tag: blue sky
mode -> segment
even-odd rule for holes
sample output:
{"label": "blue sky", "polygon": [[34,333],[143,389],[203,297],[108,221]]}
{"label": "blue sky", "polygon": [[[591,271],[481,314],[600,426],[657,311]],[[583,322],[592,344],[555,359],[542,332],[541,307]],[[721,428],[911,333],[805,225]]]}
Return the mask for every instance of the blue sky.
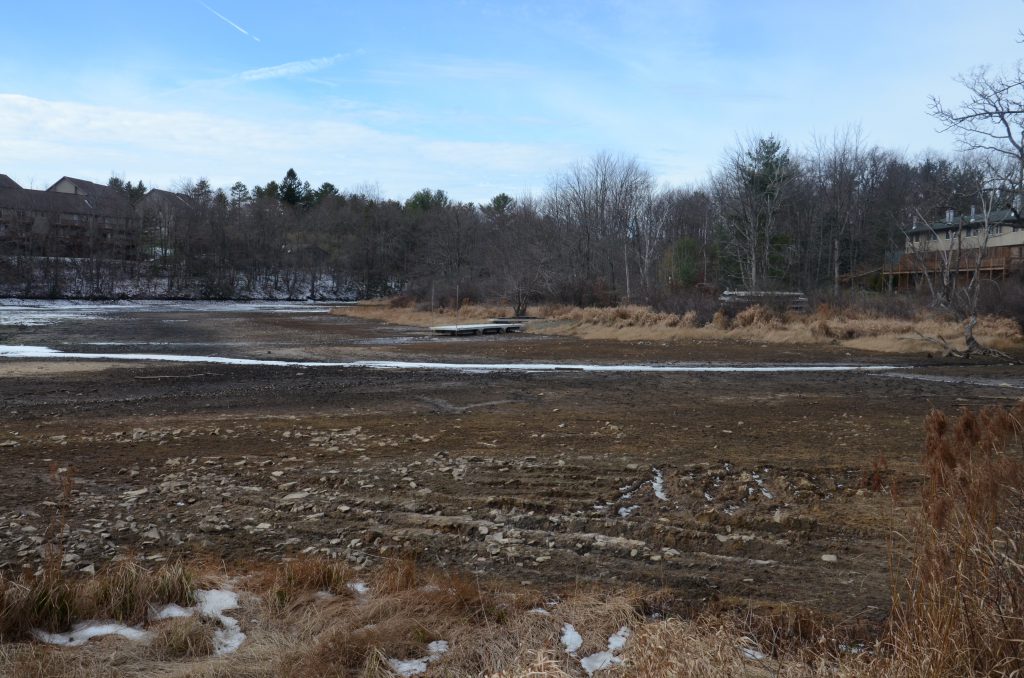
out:
{"label": "blue sky", "polygon": [[869,142],[913,153],[954,146],[925,113],[930,93],[956,103],[963,95],[953,76],[980,64],[1007,65],[1024,56],[1016,31],[1024,25],[1024,4],[1020,0],[809,2],[572,1],[454,0],[265,3],[228,0],[25,2],[2,0],[4,29],[0,52],[0,170],[27,187],[44,188],[64,174],[104,182],[112,173],[168,189],[184,179],[206,177],[217,187],[279,179],[290,166],[314,186],[326,180],[353,191],[373,184],[386,197],[404,198],[421,187],[444,188],[454,199],[483,201],[497,193],[541,193],[553,174],[602,150],[636,157],[664,182],[673,185],[702,181],[736,139],[773,132],[798,149],[849,125],[859,125]]}

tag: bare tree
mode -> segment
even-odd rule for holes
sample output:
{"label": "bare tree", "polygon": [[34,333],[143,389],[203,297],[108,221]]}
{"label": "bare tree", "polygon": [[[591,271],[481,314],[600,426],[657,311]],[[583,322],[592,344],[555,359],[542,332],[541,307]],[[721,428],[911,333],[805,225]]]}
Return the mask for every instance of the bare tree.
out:
{"label": "bare tree", "polygon": [[946,107],[938,97],[931,97],[930,113],[942,126],[942,131],[950,131],[955,134],[962,150],[969,151],[982,151],[990,161],[990,174],[997,180],[1011,188],[1015,195],[1019,195],[1024,184],[1024,62],[1018,61],[1010,71],[994,71],[986,66],[976,68],[967,74],[960,75],[956,80],[967,89],[968,98],[956,107]]}
{"label": "bare tree", "polygon": [[981,288],[985,282],[996,284],[991,279],[986,280],[982,272],[989,255],[989,243],[991,236],[1001,230],[1004,213],[992,209],[999,199],[999,193],[992,189],[983,189],[979,191],[981,210],[973,215],[968,222],[959,217],[954,223],[955,228],[944,229],[943,235],[919,214],[925,225],[923,234],[927,236],[922,244],[912,243],[921,278],[927,286],[934,307],[948,314],[963,327],[964,350],[957,349],[941,337],[930,337],[917,333],[923,338],[942,347],[946,356],[968,358],[972,355],[985,355],[1009,358],[1004,353],[981,344],[974,335],[978,320],[978,310]]}

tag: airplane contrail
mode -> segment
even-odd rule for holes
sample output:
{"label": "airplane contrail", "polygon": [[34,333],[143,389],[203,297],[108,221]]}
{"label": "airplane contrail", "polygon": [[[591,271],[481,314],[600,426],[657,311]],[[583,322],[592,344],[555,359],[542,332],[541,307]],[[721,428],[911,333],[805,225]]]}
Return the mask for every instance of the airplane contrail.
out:
{"label": "airplane contrail", "polygon": [[251,38],[256,42],[260,42],[260,38],[250,34],[250,33],[240,26],[212,8],[204,2],[200,2],[207,10],[223,21],[243,34]]}

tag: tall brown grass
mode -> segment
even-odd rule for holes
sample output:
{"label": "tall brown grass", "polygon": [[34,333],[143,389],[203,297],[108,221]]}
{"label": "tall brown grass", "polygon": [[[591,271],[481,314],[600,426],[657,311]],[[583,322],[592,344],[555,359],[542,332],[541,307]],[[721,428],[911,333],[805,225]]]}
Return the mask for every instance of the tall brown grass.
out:
{"label": "tall brown grass", "polygon": [[1024,428],[1024,403],[1009,410],[992,406],[975,413],[964,410],[953,420],[936,410],[927,417],[925,452],[926,483],[922,498],[922,511],[914,539],[914,556],[905,580],[895,587],[890,645],[898,675],[917,676],[1024,675],[1024,463],[1021,444]]}
{"label": "tall brown grass", "polygon": [[25,574],[19,577],[9,577],[0,572],[0,643],[27,638],[32,629],[60,632],[68,630],[73,622],[84,620],[111,620],[130,625],[146,622],[149,607],[172,603],[184,606],[194,604],[195,574],[180,563],[171,563],[152,570],[144,568],[132,559],[126,559],[112,563],[92,577],[71,574],[51,564],[46,566],[37,574]]}
{"label": "tall brown grass", "polygon": [[[597,307],[580,307],[556,304],[537,305],[535,313],[545,321],[527,325],[526,331],[593,339],[674,341],[728,339],[777,344],[838,344],[849,348],[894,353],[935,351],[935,345],[922,337],[940,337],[955,347],[962,342],[962,326],[922,307],[912,314],[887,314],[885,307],[820,305],[811,312],[786,311],[755,305],[730,313],[720,309],[702,321],[700,314],[693,310],[677,313],[656,310],[648,306],[632,305]],[[425,310],[404,305],[394,306],[386,302],[366,303],[333,309],[331,313],[422,327],[455,322],[456,317],[452,309]],[[980,319],[975,333],[985,345],[1003,349],[1012,349],[1024,340],[1020,327],[1014,319],[985,314]],[[507,314],[507,308],[468,303],[460,309],[458,320],[464,323],[483,322],[493,317]]]}

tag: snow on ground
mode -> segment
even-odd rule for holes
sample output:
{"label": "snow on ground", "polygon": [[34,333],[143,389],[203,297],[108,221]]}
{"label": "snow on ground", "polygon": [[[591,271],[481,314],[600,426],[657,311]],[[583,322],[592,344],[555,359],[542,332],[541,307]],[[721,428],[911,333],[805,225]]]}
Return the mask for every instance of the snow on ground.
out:
{"label": "snow on ground", "polygon": [[406,660],[388,659],[388,663],[392,670],[402,676],[415,676],[426,672],[428,664],[440,658],[449,648],[448,641],[432,641],[427,648],[430,654],[425,658]]}
{"label": "snow on ground", "polygon": [[193,613],[192,608],[185,608],[173,603],[151,612],[150,619],[157,621],[164,619],[190,617]]}
{"label": "snow on ground", "polygon": [[561,639],[566,651],[571,654],[575,653],[582,645],[583,641],[582,637],[572,624],[565,623],[563,627],[563,631]]}
{"label": "snow on ground", "polygon": [[94,320],[116,313],[129,313],[159,311],[205,312],[257,312],[280,313],[327,313],[330,308],[339,304],[319,304],[312,302],[260,302],[174,301],[98,302],[63,300],[32,300],[0,299],[0,326],[35,326],[52,324],[66,320]]}
{"label": "snow on ground", "polygon": [[0,345],[0,358],[47,358],[128,361],[151,361],[282,367],[315,367],[389,369],[420,369],[471,372],[519,371],[534,372],[557,371],[666,373],[742,373],[879,371],[900,369],[894,366],[856,365],[770,365],[748,366],[704,365],[654,365],[636,364],[619,365],[524,363],[446,363],[403,361],[372,361],[326,362],[264,360],[210,356],[167,354],[107,353],[87,353],[65,352],[46,347],[19,345]]}
{"label": "snow on ground", "polygon": [[[231,653],[239,648],[246,637],[237,620],[223,613],[227,610],[238,608],[238,598],[236,593],[225,590],[214,589],[196,591],[197,606],[190,608],[185,608],[175,604],[169,604],[151,611],[150,619],[154,621],[191,616],[197,613],[216,619],[222,627],[215,631],[214,641],[215,653],[219,655]],[[50,633],[40,630],[33,630],[32,635],[41,642],[64,646],[80,646],[92,638],[109,635],[117,635],[133,640],[139,641],[148,639],[150,633],[140,627],[130,627],[111,622],[86,621],[78,623],[67,633]]]}
{"label": "snow on ground", "polygon": [[653,478],[652,479],[652,486],[656,497],[661,500],[667,501],[667,496],[664,490],[664,480],[662,472],[657,468],[653,468],[652,471]]}
{"label": "snow on ground", "polygon": [[240,629],[239,621],[223,613],[227,610],[238,608],[238,597],[236,593],[231,591],[214,589],[198,591],[196,595],[199,611],[203,614],[214,618],[219,621],[222,627],[215,631],[214,640],[215,654],[220,655],[231,653],[239,648],[247,636]]}
{"label": "snow on ground", "polygon": [[358,581],[354,582],[347,583],[348,588],[355,593],[361,595],[366,595],[369,590],[368,586],[364,582]]}
{"label": "snow on ground", "polygon": [[149,634],[143,629],[125,626],[117,623],[89,622],[83,622],[74,625],[72,630],[66,633],[49,633],[39,630],[33,630],[32,635],[38,640],[45,643],[63,646],[74,647],[82,645],[92,638],[110,635],[118,635],[133,640],[145,640]]}
{"label": "snow on ground", "polygon": [[[631,633],[628,627],[624,626],[608,638],[607,650],[588,655],[580,660],[581,667],[590,675],[597,671],[617,665],[623,662],[616,654],[622,650]],[[566,623],[563,627],[561,639],[567,653],[574,654],[583,645],[582,637],[572,624]]]}

